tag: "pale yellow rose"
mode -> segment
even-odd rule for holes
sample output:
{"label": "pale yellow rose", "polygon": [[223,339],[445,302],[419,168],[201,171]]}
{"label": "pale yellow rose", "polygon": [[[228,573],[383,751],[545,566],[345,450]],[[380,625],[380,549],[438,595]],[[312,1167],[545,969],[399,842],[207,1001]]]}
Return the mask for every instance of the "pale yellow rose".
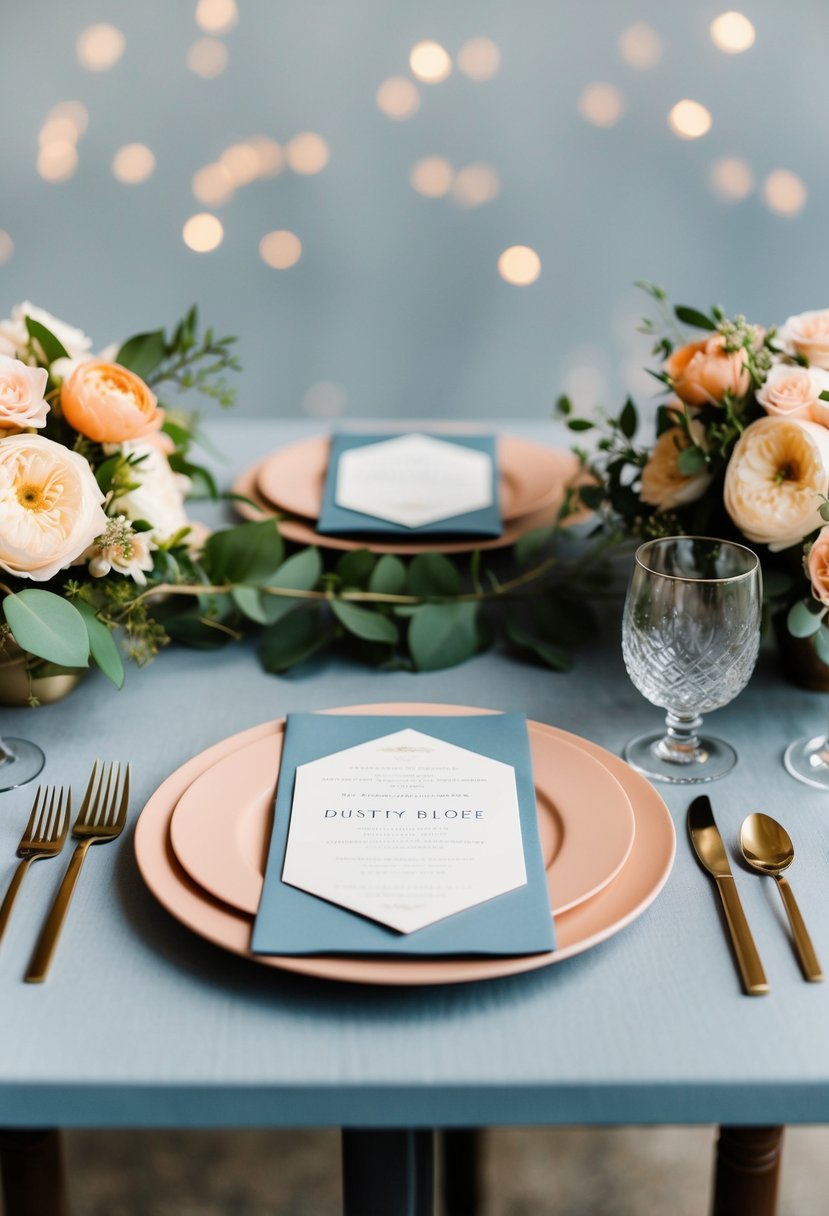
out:
{"label": "pale yellow rose", "polygon": [[673,391],[687,404],[698,407],[707,404],[720,404],[728,391],[738,398],[746,394],[750,385],[750,377],[746,365],[746,351],[742,348],[732,352],[725,351],[725,340],[721,334],[715,334],[709,338],[692,343],[676,350],[665,362],[665,371],[670,378]]}
{"label": "pale yellow rose", "polygon": [[756,393],[756,398],[769,415],[809,420],[829,426],[829,402],[819,400],[821,392],[829,390],[829,372],[820,368],[809,368],[779,363],[772,367],[764,384]]}
{"label": "pale yellow rose", "polygon": [[[688,446],[688,440],[682,428],[675,426],[666,431],[658,438],[642,474],[640,496],[643,502],[656,507],[660,513],[680,507],[701,498],[711,483],[711,476],[705,470],[689,475],[679,472],[678,461],[681,451]],[[699,423],[691,422],[691,429],[694,440],[701,446],[705,435],[702,427]]]}
{"label": "pale yellow rose", "polygon": [[0,433],[32,427],[39,428],[44,426],[50,408],[44,397],[49,373],[45,369],[29,366],[17,359],[0,354]]}
{"label": "pale yellow rose", "polygon": [[15,576],[44,582],[76,560],[106,528],[107,518],[101,506],[104,498],[86,460],[62,445],[40,436],[26,434],[0,439],[0,567]]}
{"label": "pale yellow rose", "polygon": [[806,563],[807,572],[810,579],[813,596],[825,606],[829,608],[829,527],[824,525],[810,549]]}
{"label": "pale yellow rose", "polygon": [[777,336],[784,350],[791,354],[805,357],[810,365],[829,370],[829,308],[805,312],[788,318],[780,328]]}
{"label": "pale yellow rose", "polygon": [[751,424],[737,441],[726,471],[724,490],[724,502],[731,519],[749,541],[767,544],[774,552],[797,544],[820,525],[819,507],[829,488],[829,430],[812,422],[778,417],[765,417]]}

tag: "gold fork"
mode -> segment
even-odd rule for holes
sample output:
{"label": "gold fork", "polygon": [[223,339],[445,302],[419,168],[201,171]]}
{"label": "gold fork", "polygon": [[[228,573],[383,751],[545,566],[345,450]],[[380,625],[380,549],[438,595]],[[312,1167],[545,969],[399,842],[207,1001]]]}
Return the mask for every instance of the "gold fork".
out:
{"label": "gold fork", "polygon": [[78,816],[72,830],[72,835],[79,840],[63,880],[43,926],[25,977],[26,982],[41,982],[45,980],[51,961],[86,853],[90,845],[112,841],[121,833],[126,820],[130,780],[130,767],[128,764],[122,780],[120,765],[110,763],[108,768],[97,760],[94,765]]}
{"label": "gold fork", "polygon": [[29,819],[18,846],[16,856],[22,859],[14,874],[0,908],[0,940],[2,940],[17,894],[31,862],[43,858],[56,856],[61,850],[65,840],[71,812],[71,792],[62,788],[38,786]]}

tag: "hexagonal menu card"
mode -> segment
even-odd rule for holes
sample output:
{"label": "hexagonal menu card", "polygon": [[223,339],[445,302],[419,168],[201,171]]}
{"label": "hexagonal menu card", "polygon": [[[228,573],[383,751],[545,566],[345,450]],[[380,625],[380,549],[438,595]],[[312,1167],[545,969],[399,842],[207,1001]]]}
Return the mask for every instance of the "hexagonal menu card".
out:
{"label": "hexagonal menu card", "polygon": [[540,850],[530,756],[524,715],[511,714],[461,718],[428,717],[382,718],[298,714],[289,716],[279,778],[274,825],[263,893],[252,939],[252,950],[263,953],[518,954],[552,949],[554,940],[545,870]]}
{"label": "hexagonal menu card", "polygon": [[355,534],[451,535],[497,537],[502,529],[497,492],[497,474],[494,436],[438,436],[414,433],[390,436],[339,434],[332,438],[318,531],[332,535]]}

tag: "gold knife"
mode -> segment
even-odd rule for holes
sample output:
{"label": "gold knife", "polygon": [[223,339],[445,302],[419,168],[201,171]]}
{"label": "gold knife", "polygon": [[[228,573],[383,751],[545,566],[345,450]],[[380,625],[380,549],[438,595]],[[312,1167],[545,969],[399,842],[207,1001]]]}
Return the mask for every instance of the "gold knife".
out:
{"label": "gold knife", "polygon": [[762,995],[769,992],[769,985],[741,904],[722,838],[714,820],[710,800],[705,794],[695,799],[689,807],[687,820],[690,839],[699,860],[714,880],[721,899],[744,989],[748,995]]}

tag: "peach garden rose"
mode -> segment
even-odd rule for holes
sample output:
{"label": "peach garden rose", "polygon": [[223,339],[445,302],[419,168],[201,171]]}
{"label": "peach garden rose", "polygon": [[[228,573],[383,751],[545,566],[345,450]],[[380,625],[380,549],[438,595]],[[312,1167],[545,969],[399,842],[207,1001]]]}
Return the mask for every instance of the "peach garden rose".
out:
{"label": "peach garden rose", "polygon": [[765,382],[756,394],[756,398],[769,415],[810,420],[825,425],[829,424],[829,402],[820,400],[820,393],[829,390],[829,371],[814,367],[807,368],[779,363],[771,368]]}
{"label": "peach garden rose", "polygon": [[[678,426],[666,430],[657,440],[642,473],[640,496],[645,503],[656,507],[659,512],[675,509],[701,498],[711,482],[711,477],[705,470],[691,475],[682,474],[677,465],[680,452],[689,444],[682,428]],[[701,445],[704,439],[702,426],[692,421],[691,429],[695,442]]]}
{"label": "peach garden rose", "polygon": [[0,439],[0,568],[13,575],[44,582],[76,560],[107,527],[107,518],[101,506],[104,497],[86,460],[64,446],[42,436],[24,434]]}
{"label": "peach garden rose", "polygon": [[725,350],[725,339],[720,333],[677,349],[665,362],[665,370],[670,378],[673,390],[687,405],[698,406],[721,403],[726,393],[730,391],[737,398],[744,396],[748,391],[750,384],[750,374],[745,364],[746,353],[743,348],[730,352]]}
{"label": "peach garden rose", "polygon": [[824,526],[821,530],[810,549],[806,561],[806,570],[809,577],[813,596],[825,606],[829,608],[829,526]]}
{"label": "peach garden rose", "polygon": [[810,365],[824,369],[829,369],[829,308],[805,312],[789,317],[780,328],[778,332],[778,339],[784,350],[793,355],[799,355],[807,359]]}
{"label": "peach garden rose", "polygon": [[49,373],[44,369],[29,366],[17,359],[0,354],[0,436],[12,429],[39,428],[44,427],[50,407],[44,398]]}
{"label": "peach garden rose", "polygon": [[79,364],[61,387],[61,408],[68,423],[82,434],[99,443],[116,444],[141,437],[162,427],[163,416],[155,396],[142,379],[126,368],[114,363],[91,360]]}
{"label": "peach garden rose", "polygon": [[736,444],[726,471],[724,487],[725,506],[733,522],[750,541],[767,544],[773,552],[798,544],[820,525],[819,508],[829,488],[829,429],[808,421],[767,416],[748,426]]}

